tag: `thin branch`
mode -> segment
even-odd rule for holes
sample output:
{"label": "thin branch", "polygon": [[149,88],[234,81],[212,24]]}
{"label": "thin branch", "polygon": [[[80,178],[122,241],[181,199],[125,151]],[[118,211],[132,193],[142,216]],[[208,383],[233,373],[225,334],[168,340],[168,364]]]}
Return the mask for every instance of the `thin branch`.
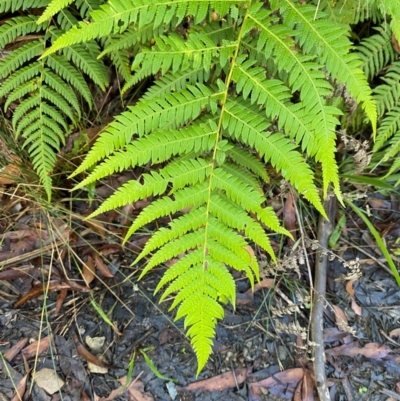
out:
{"label": "thin branch", "polygon": [[311,336],[314,343],[314,370],[318,393],[320,401],[331,401],[330,395],[327,384],[325,368],[326,361],[325,357],[323,335],[323,316],[325,307],[328,253],[324,250],[328,248],[328,241],[333,228],[333,222],[336,211],[336,198],[332,197],[325,201],[324,206],[327,215],[331,221],[327,221],[324,217],[320,216],[318,231],[319,248],[316,253],[315,272],[312,312],[311,319]]}

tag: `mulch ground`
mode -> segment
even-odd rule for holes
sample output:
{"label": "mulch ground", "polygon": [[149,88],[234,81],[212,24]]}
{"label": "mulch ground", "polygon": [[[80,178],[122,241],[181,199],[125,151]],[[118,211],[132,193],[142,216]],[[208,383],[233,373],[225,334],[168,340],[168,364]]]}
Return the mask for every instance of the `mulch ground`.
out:
{"label": "mulch ground", "polygon": [[[238,296],[236,309],[226,305],[224,320],[218,324],[212,357],[200,375],[196,378],[196,359],[189,342],[184,335],[183,321],[175,321],[168,301],[160,304],[153,292],[165,268],[155,269],[138,283],[135,278],[143,266],[128,266],[146,240],[146,235],[134,237],[124,249],[120,246],[124,228],[115,215],[100,216],[95,223],[82,221],[82,203],[73,205],[70,216],[42,211],[30,201],[18,202],[5,193],[2,205],[0,267],[0,400],[29,399],[34,401],[133,400],[139,401],[164,400],[201,401],[228,400],[316,400],[312,360],[313,347],[325,347],[328,384],[332,400],[379,401],[400,399],[400,361],[399,350],[400,292],[376,246],[370,240],[368,231],[356,217],[349,219],[329,266],[323,344],[312,344],[309,338],[310,289],[306,257],[313,269],[316,243],[308,240],[305,250],[297,249],[280,258],[280,269],[272,270],[264,261],[263,278],[254,295],[244,277],[236,275]],[[394,244],[399,228],[398,215],[393,202],[371,196],[377,222],[386,218],[386,239]],[[42,382],[56,385],[51,390]]]}

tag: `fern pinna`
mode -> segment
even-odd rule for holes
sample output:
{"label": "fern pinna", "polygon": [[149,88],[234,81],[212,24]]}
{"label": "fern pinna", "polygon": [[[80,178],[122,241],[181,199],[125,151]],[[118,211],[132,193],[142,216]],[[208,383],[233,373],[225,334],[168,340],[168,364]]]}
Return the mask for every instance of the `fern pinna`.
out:
{"label": "fern pinna", "polygon": [[324,215],[324,210],[314,174],[309,162],[313,160],[321,165],[322,195],[326,195],[330,184],[337,196],[341,197],[335,153],[336,128],[341,111],[332,106],[333,82],[345,84],[348,91],[361,106],[375,129],[377,116],[374,101],[358,56],[354,53],[347,37],[348,27],[334,23],[314,6],[290,0],[252,1],[156,0],[111,0],[91,14],[91,23],[81,22],[56,41],[45,53],[46,57],[71,45],[118,34],[123,38],[120,47],[114,43],[112,49],[104,48],[104,55],[124,46],[133,46],[136,52],[132,66],[132,75],[127,81],[125,89],[147,77],[158,75],[156,80],[137,103],[118,116],[101,135],[74,176],[88,170],[89,175],[75,187],[81,188],[111,174],[131,167],[153,165],[151,171],[143,175],[141,181],[129,181],[107,199],[92,216],[147,197],[157,197],[135,220],[127,233],[126,240],[139,229],[163,216],[172,215],[173,219],[169,226],[156,232],[133,263],[149,257],[141,277],[155,267],[173,258],[179,259],[164,275],[156,291],[167,285],[161,299],[176,294],[171,308],[177,307],[177,318],[183,317],[198,360],[198,372],[202,369],[210,354],[217,319],[224,317],[221,302],[228,300],[235,304],[235,283],[227,268],[243,271],[252,284],[259,278],[258,263],[248,245],[255,244],[275,258],[266,230],[289,235],[281,226],[262,189],[272,167]]}
{"label": "fern pinna", "polygon": [[[90,108],[92,104],[92,95],[83,73],[88,75],[103,90],[108,84],[108,78],[104,64],[96,59],[100,53],[98,44],[93,41],[63,49],[60,53],[38,60],[47,47],[78,21],[69,10],[64,10],[59,13],[57,21],[51,23],[39,21],[37,16],[29,13],[30,8],[45,7],[50,0],[25,0],[23,1],[1,1],[0,12],[12,12],[21,11],[23,15],[9,18],[0,28],[0,49],[5,49],[8,44],[14,47],[0,62],[0,78],[3,82],[0,88],[0,98],[6,97],[5,110],[13,108],[12,123],[16,138],[23,137],[23,144],[31,158],[33,166],[38,175],[49,198],[52,190],[51,173],[56,162],[56,155],[71,130],[81,119],[82,98]],[[18,44],[21,37],[25,40]]]}

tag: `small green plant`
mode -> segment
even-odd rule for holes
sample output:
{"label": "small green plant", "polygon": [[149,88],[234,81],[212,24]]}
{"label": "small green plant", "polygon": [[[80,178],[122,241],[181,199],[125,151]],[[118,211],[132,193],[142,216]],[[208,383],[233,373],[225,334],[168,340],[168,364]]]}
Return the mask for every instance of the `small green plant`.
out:
{"label": "small green plant", "polygon": [[[51,174],[56,162],[56,154],[65,142],[65,138],[78,123],[82,116],[82,100],[90,109],[93,104],[92,93],[84,77],[88,76],[103,90],[108,84],[108,77],[104,64],[96,58],[100,53],[99,45],[94,41],[66,48],[60,52],[38,60],[48,46],[79,21],[70,10],[60,10],[57,20],[40,22],[38,17],[28,10],[49,5],[49,0],[27,0],[19,1],[9,0],[0,2],[0,12],[9,12],[26,11],[26,15],[10,17],[0,28],[0,49],[4,49],[8,45],[13,43],[20,37],[26,37],[25,43],[11,52],[5,51],[5,57],[0,60],[0,79],[4,80],[0,88],[0,98],[6,97],[4,108],[6,112],[13,104],[18,106],[13,110],[12,124],[16,138],[23,138],[23,147],[27,149],[34,167],[50,200],[52,188]],[[85,18],[90,10],[85,2],[77,1],[77,11],[81,13],[81,18]]]}
{"label": "small green plant", "polygon": [[[99,137],[83,162],[72,176],[89,172],[75,188],[82,188],[114,173],[137,166],[151,166],[150,172],[142,175],[141,180],[128,182],[107,199],[92,216],[144,198],[156,199],[133,221],[126,238],[158,218],[171,215],[171,223],[155,232],[133,264],[149,257],[142,274],[174,257],[179,259],[163,276],[155,291],[167,286],[160,300],[176,293],[171,308],[177,307],[177,318],[183,317],[198,360],[198,373],[210,355],[216,322],[223,317],[222,303],[227,300],[235,304],[235,283],[227,267],[244,272],[252,284],[259,278],[258,263],[249,246],[256,244],[276,260],[267,231],[290,235],[280,224],[263,190],[272,175],[279,175],[293,185],[302,196],[325,216],[321,200],[331,187],[338,198],[342,200],[336,159],[336,129],[347,102],[351,97],[359,105],[362,116],[370,121],[369,128],[375,135],[378,117],[373,95],[367,80],[373,69],[391,59],[393,52],[376,56],[379,63],[371,65],[360,57],[349,40],[350,24],[369,18],[378,22],[389,21],[398,39],[398,10],[394,0],[341,0],[337,1],[255,0],[110,0],[105,4],[95,0],[43,0],[39,6],[47,6],[41,17],[30,16],[25,24],[13,19],[14,36],[43,31],[44,36],[31,56],[13,65],[10,58],[4,66],[2,94],[11,93],[7,106],[17,99],[23,99],[13,118],[16,133],[24,137],[35,166],[48,193],[51,185],[49,174],[55,162],[55,154],[68,130],[79,118],[82,98],[91,105],[85,79],[79,86],[72,84],[72,68],[87,75],[102,89],[108,84],[101,57],[108,57],[126,82],[123,92],[151,77],[153,82],[136,104],[118,116]],[[76,49],[86,49],[87,70],[70,55]],[[39,113],[26,118],[25,113],[38,105]],[[51,66],[54,59],[64,64],[66,71]],[[25,65],[28,61],[37,68],[28,74]],[[51,89],[58,97],[47,98],[42,94]],[[39,0],[30,0],[26,7],[36,7]],[[26,127],[39,121],[37,132]],[[63,130],[53,127],[54,120]],[[51,112],[43,111],[51,103]]]}
{"label": "small green plant", "polygon": [[[183,317],[197,357],[199,372],[210,355],[216,321],[224,316],[220,298],[235,302],[235,283],[226,266],[244,271],[251,283],[258,279],[258,263],[247,248],[251,242],[257,244],[275,259],[265,228],[288,235],[267,203],[260,183],[269,181],[265,163],[269,163],[324,215],[323,209],[310,160],[321,163],[323,196],[331,183],[337,196],[341,199],[335,152],[337,118],[342,112],[327,100],[335,91],[330,81],[340,81],[361,105],[375,130],[376,110],[360,59],[354,52],[347,36],[348,28],[332,22],[314,6],[288,0],[265,3],[261,1],[162,1],[155,3],[144,1],[110,1],[92,13],[90,23],[81,22],[60,38],[44,53],[43,59],[68,46],[121,33],[127,40],[120,46],[137,44],[132,69],[134,73],[124,89],[150,75],[159,74],[158,78],[136,105],[117,118],[100,137],[74,175],[81,173],[98,164],[76,188],[81,188],[113,173],[131,167],[149,164],[155,166],[151,172],[143,175],[141,182],[131,181],[116,191],[92,216],[149,196],[159,197],[140,214],[128,231],[126,239],[142,227],[156,219],[168,215],[179,215],[170,224],[153,235],[134,263],[151,254],[141,277],[154,267],[180,255],[180,259],[165,273],[156,290],[168,285],[161,298],[177,293],[171,308],[178,307],[177,318]],[[190,25],[184,35],[179,30],[183,23]]]}

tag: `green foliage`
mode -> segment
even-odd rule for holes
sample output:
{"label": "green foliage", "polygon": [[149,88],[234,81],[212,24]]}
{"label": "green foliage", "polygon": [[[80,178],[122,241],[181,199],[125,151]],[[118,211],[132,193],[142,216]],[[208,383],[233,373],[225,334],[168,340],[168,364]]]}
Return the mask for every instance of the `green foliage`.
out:
{"label": "green foliage", "polygon": [[387,176],[394,174],[400,167],[400,160],[397,156],[400,150],[400,63],[397,59],[392,43],[392,35],[394,35],[388,25],[384,24],[376,29],[377,33],[362,40],[357,49],[364,61],[363,68],[367,76],[371,79],[379,79],[378,84],[373,91],[373,95],[376,103],[377,113],[379,120],[376,139],[373,150],[376,155],[374,159],[373,168],[378,164],[385,162],[391,163]]}
{"label": "green foliage", "polygon": [[[400,65],[391,44],[393,38],[400,39],[400,11],[395,0],[269,0],[156,0],[0,0],[0,12],[14,13],[0,28],[0,48],[17,43],[19,37],[28,37],[0,62],[1,96],[7,96],[5,110],[13,110],[12,121],[16,136],[21,138],[49,196],[51,192],[51,173],[56,161],[56,154],[68,134],[94,102],[88,78],[102,91],[110,84],[103,60],[106,56],[121,78],[122,95],[146,80],[145,92],[104,130],[74,174],[85,175],[75,188],[82,188],[114,173],[140,166],[148,168],[139,180],[127,182],[103,203],[94,215],[146,198],[153,200],[132,223],[125,239],[161,217],[170,216],[170,224],[157,230],[133,263],[147,259],[142,275],[166,261],[175,260],[156,287],[156,292],[163,290],[161,300],[174,296],[171,308],[177,308],[177,318],[183,317],[197,357],[199,373],[209,357],[216,324],[223,316],[222,304],[235,301],[235,284],[229,269],[243,271],[252,285],[259,279],[258,263],[250,246],[257,245],[275,259],[267,231],[289,236],[268,204],[264,188],[272,176],[285,179],[323,215],[322,199],[331,187],[341,201],[341,191],[335,153],[339,119],[350,99],[359,106],[356,115],[360,120],[366,118],[376,139],[375,152],[388,149],[384,160],[394,157],[400,149]],[[355,48],[349,39],[351,32],[350,26],[367,20],[376,24],[375,30]],[[373,93],[367,81],[381,77]],[[400,162],[392,164],[391,173],[399,168]],[[34,9],[43,9],[38,18]]]}
{"label": "green foliage", "polygon": [[[109,82],[104,66],[96,58],[100,53],[98,45],[94,42],[65,49],[59,54],[55,54],[39,59],[48,44],[54,41],[77,21],[69,14],[68,23],[65,17],[60,27],[54,23],[40,22],[34,14],[9,18],[0,28],[0,48],[2,49],[11,44],[18,43],[17,38],[26,36],[27,40],[0,61],[0,77],[3,81],[0,91],[0,97],[6,97],[5,111],[16,105],[13,112],[12,123],[16,138],[22,137],[23,141],[22,146],[28,150],[33,166],[38,175],[49,198],[52,190],[52,181],[50,175],[56,162],[56,154],[65,142],[65,138],[81,118],[82,100],[91,108],[93,102],[91,91],[82,73],[88,74],[98,86],[104,88]],[[32,1],[14,2],[1,4],[2,10],[17,11],[19,6],[22,11],[30,7],[42,7],[49,2]]]}
{"label": "green foliage", "polygon": [[[199,372],[210,355],[215,325],[223,316],[222,302],[235,303],[235,283],[227,268],[243,271],[252,284],[259,278],[257,261],[248,245],[256,244],[275,259],[266,229],[282,234],[290,235],[279,223],[264,194],[262,184],[269,181],[267,166],[288,181],[314,206],[324,214],[316,179],[322,180],[322,195],[326,195],[330,185],[340,200],[341,196],[335,153],[336,130],[342,111],[334,106],[331,100],[335,93],[333,82],[344,85],[351,96],[361,105],[375,132],[377,117],[375,104],[358,56],[348,38],[349,28],[344,22],[354,22],[354,9],[350,20],[340,19],[336,7],[330,8],[336,19],[328,18],[329,0],[325,1],[322,8],[289,0],[268,2],[243,0],[234,1],[160,0],[156,2],[140,0],[110,0],[90,13],[90,21],[81,21],[55,40],[52,47],[43,52],[42,61],[71,47],[98,40],[105,46],[100,56],[109,54],[125,82],[124,91],[151,76],[157,77],[140,99],[114,120],[100,136],[74,175],[90,172],[75,188],[82,188],[116,172],[139,166],[151,166],[150,171],[142,175],[141,180],[126,183],[107,199],[93,215],[145,198],[156,197],[137,217],[128,231],[126,239],[146,225],[163,216],[173,216],[168,227],[159,228],[133,263],[149,257],[141,276],[170,259],[178,259],[159,282],[156,292],[165,287],[161,300],[175,294],[171,308],[177,308],[177,318],[183,317],[197,357]],[[53,1],[40,21],[44,21],[63,9],[68,1]],[[316,176],[315,162],[321,166],[321,174]],[[129,52],[135,56],[130,64]]]}

